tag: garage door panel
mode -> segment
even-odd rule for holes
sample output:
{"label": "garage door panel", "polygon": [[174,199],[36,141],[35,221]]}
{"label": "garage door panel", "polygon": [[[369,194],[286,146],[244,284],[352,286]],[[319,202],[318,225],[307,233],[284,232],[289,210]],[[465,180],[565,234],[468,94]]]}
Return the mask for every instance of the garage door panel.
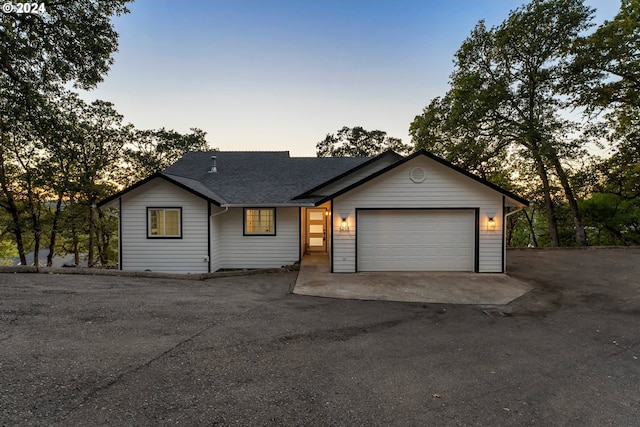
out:
{"label": "garage door panel", "polygon": [[474,271],[475,212],[470,210],[368,210],[358,212],[357,236],[358,240],[358,271]]}

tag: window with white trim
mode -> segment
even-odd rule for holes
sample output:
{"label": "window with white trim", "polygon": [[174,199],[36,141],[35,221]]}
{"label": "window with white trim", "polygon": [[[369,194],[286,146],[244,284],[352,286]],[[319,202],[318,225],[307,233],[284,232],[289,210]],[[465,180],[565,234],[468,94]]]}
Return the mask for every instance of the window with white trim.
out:
{"label": "window with white trim", "polygon": [[275,235],[275,208],[244,208],[244,235]]}
{"label": "window with white trim", "polygon": [[147,208],[147,223],[148,227],[147,236],[149,238],[182,238],[182,226],[181,222],[182,210],[181,208],[157,208]]}

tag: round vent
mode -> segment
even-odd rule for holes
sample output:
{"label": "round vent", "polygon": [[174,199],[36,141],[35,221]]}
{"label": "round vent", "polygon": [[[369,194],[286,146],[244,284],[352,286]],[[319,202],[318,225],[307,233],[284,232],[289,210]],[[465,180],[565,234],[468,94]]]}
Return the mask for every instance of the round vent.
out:
{"label": "round vent", "polygon": [[410,170],[410,179],[415,183],[422,183],[426,178],[426,174],[425,170],[421,167],[415,167]]}

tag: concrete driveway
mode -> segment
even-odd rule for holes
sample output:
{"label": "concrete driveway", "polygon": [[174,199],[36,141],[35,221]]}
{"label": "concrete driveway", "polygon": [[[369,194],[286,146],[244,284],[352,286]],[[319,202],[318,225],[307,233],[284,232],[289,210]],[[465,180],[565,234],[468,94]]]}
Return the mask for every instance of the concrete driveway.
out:
{"label": "concrete driveway", "polygon": [[505,305],[534,289],[532,285],[505,274],[481,273],[435,272],[386,272],[364,273],[330,273],[329,262],[327,255],[306,255],[302,261],[293,293],[302,295],[349,299],[458,304]]}

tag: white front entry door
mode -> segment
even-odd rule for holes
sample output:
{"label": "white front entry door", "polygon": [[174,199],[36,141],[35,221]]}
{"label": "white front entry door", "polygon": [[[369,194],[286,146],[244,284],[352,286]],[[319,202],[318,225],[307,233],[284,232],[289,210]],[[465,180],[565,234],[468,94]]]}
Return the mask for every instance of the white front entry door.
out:
{"label": "white front entry door", "polygon": [[307,211],[307,228],[306,232],[307,236],[307,250],[311,252],[327,252],[326,239],[326,210],[323,208],[313,209],[309,208]]}

